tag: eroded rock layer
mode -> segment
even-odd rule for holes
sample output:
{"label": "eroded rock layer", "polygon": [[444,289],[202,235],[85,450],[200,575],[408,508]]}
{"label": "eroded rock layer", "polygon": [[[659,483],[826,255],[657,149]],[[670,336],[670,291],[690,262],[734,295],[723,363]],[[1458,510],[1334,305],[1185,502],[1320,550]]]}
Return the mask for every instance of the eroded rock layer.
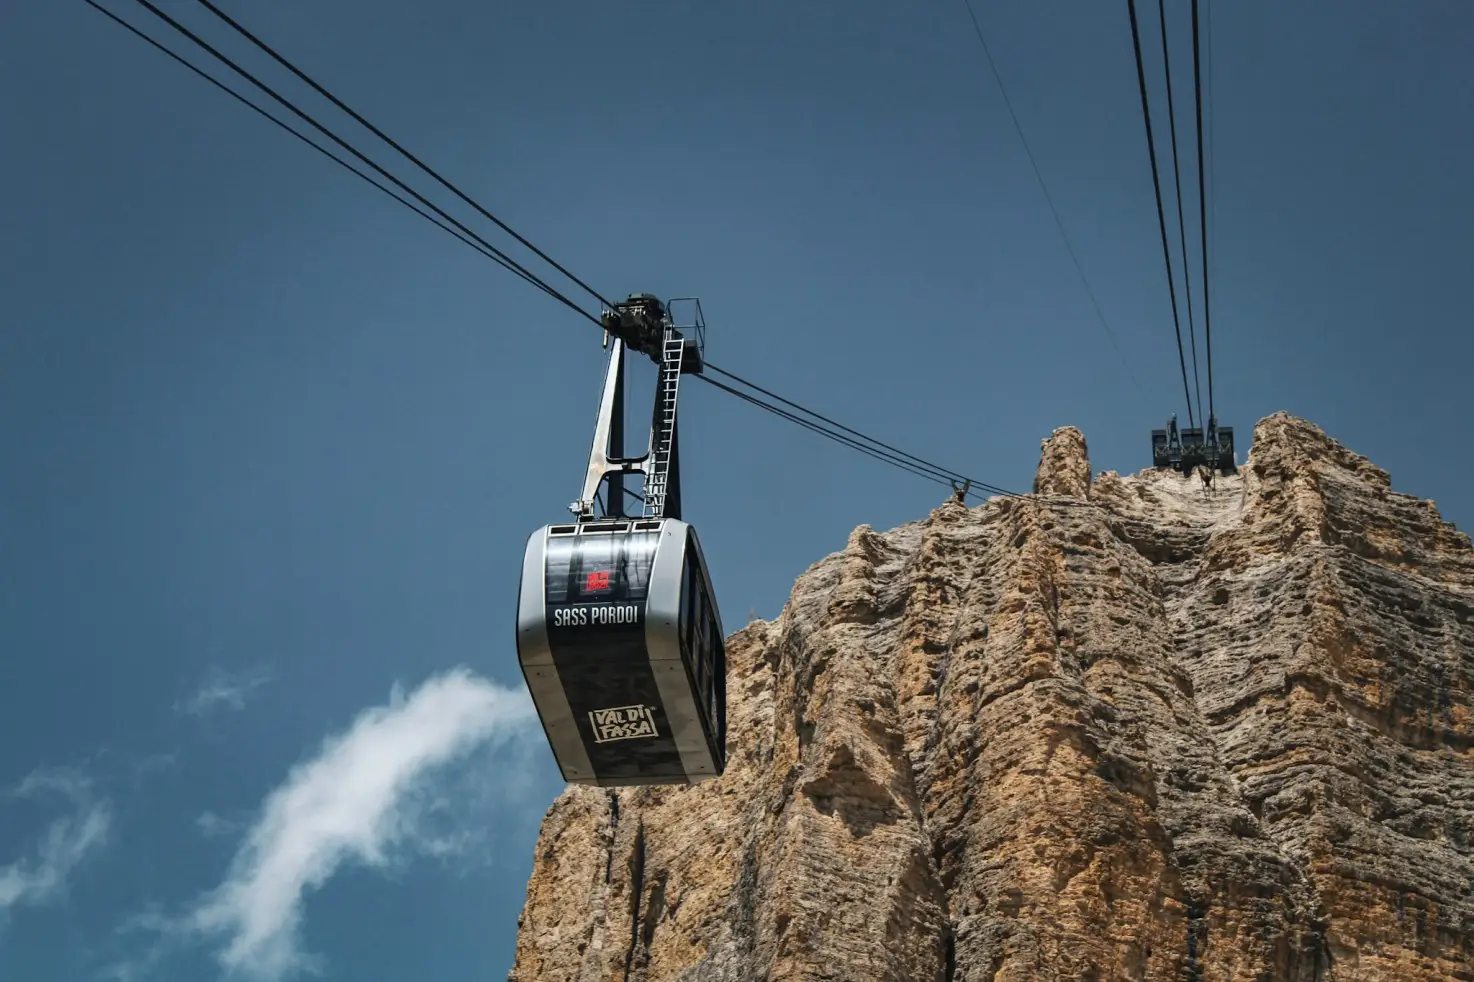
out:
{"label": "eroded rock layer", "polygon": [[1035,495],[968,508],[950,501],[925,520],[886,532],[856,529],[845,548],[804,572],[776,622],[755,622],[729,638],[729,771],[697,788],[567,789],[544,819],[511,982],[1022,982],[1026,980],[1286,980],[1290,982],[1474,980],[1474,548],[1427,503],[1392,491],[1387,474],[1307,423],[1279,413],[1260,422],[1240,476],[1219,477],[1213,489],[1168,472],[1092,478],[1083,435],[1066,427],[1045,441]]}

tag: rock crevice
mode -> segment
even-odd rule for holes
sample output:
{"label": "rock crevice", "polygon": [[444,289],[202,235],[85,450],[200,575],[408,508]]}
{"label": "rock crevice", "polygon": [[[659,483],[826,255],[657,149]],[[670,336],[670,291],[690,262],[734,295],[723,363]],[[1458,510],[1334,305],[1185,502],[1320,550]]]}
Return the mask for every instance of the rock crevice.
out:
{"label": "rock crevice", "polygon": [[1303,421],[1280,413],[1261,421],[1240,476],[1220,477],[1212,490],[1170,472],[1092,476],[1083,434],[1067,426],[1044,442],[1034,495],[967,508],[951,499],[924,520],[886,532],[857,528],[844,549],[805,571],[776,621],[753,623],[728,639],[729,767],[723,778],[694,788],[566,789],[544,820],[509,982],[843,982],[1073,980],[1474,980],[1474,548],[1426,502],[1392,491],[1389,475]]}

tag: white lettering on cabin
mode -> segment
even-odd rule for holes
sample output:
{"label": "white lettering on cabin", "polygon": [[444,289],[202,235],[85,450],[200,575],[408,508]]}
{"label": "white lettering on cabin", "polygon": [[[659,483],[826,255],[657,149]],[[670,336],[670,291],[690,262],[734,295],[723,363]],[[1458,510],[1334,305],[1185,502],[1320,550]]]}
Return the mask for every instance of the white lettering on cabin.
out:
{"label": "white lettering on cabin", "polygon": [[600,605],[563,608],[554,608],[552,627],[568,627],[626,625],[639,623],[640,617],[639,607],[635,605],[604,604]]}
{"label": "white lettering on cabin", "polygon": [[593,726],[595,742],[599,743],[638,738],[654,738],[658,736],[651,707],[639,705],[590,711],[589,716]]}

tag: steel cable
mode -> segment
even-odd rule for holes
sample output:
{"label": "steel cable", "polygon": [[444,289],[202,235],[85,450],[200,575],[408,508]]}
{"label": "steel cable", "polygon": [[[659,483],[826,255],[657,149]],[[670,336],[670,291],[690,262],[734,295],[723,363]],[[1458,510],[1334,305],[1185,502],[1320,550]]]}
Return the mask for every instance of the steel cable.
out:
{"label": "steel cable", "polygon": [[404,156],[480,213],[506,232],[608,308],[615,306],[577,276],[572,273],[438,173],[294,65],[268,44],[260,39],[208,0],[196,0],[203,6],[272,58]]}
{"label": "steel cable", "polygon": [[541,284],[544,291],[581,315],[602,327],[601,321],[549,286],[508,256],[366,156],[305,112],[191,31],[147,0],[134,0],[139,4],[241,76],[287,109],[414,198],[501,258],[505,265],[520,273],[526,279]]}
{"label": "steel cable", "polygon": [[1203,102],[1201,74],[1199,16],[1199,0],[1193,0],[1192,5],[1194,80],[1196,111],[1199,199],[1206,357],[1208,385],[1209,419],[1216,420],[1213,395],[1210,295],[1208,276],[1206,188],[1203,146]]}
{"label": "steel cable", "polygon": [[1194,311],[1191,296],[1191,284],[1186,239],[1185,220],[1181,187],[1179,154],[1175,123],[1175,107],[1165,13],[1165,0],[1158,0],[1161,40],[1169,117],[1169,126],[1180,241],[1185,293],[1185,304],[1187,309],[1194,389],[1197,399],[1197,416],[1202,419],[1202,404],[1195,336]]}
{"label": "steel cable", "polygon": [[[858,440],[800,417],[793,413],[703,375],[697,375],[701,380],[718,389],[841,444],[926,479],[958,490],[958,482],[962,482],[970,494],[975,493],[980,497],[986,492],[1008,497],[1021,497],[1014,493],[983,482],[977,482],[923,461],[919,466],[899,458],[912,456],[898,451],[894,454],[875,448],[889,446],[846,427],[841,427],[876,446],[867,446]],[[790,405],[795,405],[787,400],[780,400]]]}
{"label": "steel cable", "polygon": [[[371,160],[264,83],[260,81],[146,0],[136,1],[326,136],[452,224],[446,224],[302,133],[93,0],[84,2],[271,122],[486,257],[494,261],[602,328],[600,321]],[[914,475],[982,499],[986,493],[1009,497],[1028,497],[965,476],[883,442],[825,416],[717,366],[708,364],[706,368],[811,418],[807,419],[764,399],[702,375],[696,376],[714,387],[820,435]],[[626,488],[626,493],[640,501],[634,492]]]}
{"label": "steel cable", "polygon": [[92,0],[83,0],[88,4],[118,24],[223,92],[282,129],[295,138],[318,152],[473,249],[534,286],[558,299],[563,299],[543,282],[531,276],[524,270],[509,263],[500,256],[440,220],[413,202],[356,168],[346,160],[311,139],[248,98],[233,90],[214,77]]}
{"label": "steel cable", "polygon": [[1143,116],[1145,125],[1163,251],[1166,268],[1185,399],[1187,406],[1190,426],[1195,425],[1180,326],[1180,320],[1175,290],[1175,283],[1171,268],[1170,253],[1157,159],[1152,131],[1149,105],[1140,40],[1135,0],[1128,0],[1128,5]]}
{"label": "steel cable", "polygon": [[1131,379],[1136,382],[1136,375],[1121,349],[1077,255],[1066,229],[1015,111],[974,9],[970,0],[963,2],[1013,125],[1022,145],[1068,254],[1078,274],[1084,289],[1098,320]]}

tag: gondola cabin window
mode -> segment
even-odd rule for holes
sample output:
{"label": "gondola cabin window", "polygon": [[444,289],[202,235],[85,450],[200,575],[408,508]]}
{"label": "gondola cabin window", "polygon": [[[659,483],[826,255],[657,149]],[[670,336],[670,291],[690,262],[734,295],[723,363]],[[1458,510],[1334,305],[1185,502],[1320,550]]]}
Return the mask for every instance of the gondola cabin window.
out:
{"label": "gondola cabin window", "polygon": [[698,703],[709,724],[716,724],[715,701],[716,679],[712,639],[715,632],[715,618],[701,578],[694,550],[687,549],[683,572],[681,618],[679,627],[682,649],[697,689]]}
{"label": "gondola cabin window", "polygon": [[720,629],[714,616],[708,620],[708,642],[710,673],[716,683],[709,686],[703,693],[708,701],[709,720],[714,724],[715,733],[725,733],[725,659],[724,640],[720,635]]}
{"label": "gondola cabin window", "polygon": [[688,556],[683,564],[681,595],[679,633],[683,657],[690,662],[694,654],[695,648],[693,634],[695,621],[693,608],[696,590],[693,573],[693,565]]}
{"label": "gondola cabin window", "polygon": [[588,534],[547,538],[546,599],[547,604],[606,603],[614,602],[637,603],[646,600],[659,536],[658,532],[619,534]]}

